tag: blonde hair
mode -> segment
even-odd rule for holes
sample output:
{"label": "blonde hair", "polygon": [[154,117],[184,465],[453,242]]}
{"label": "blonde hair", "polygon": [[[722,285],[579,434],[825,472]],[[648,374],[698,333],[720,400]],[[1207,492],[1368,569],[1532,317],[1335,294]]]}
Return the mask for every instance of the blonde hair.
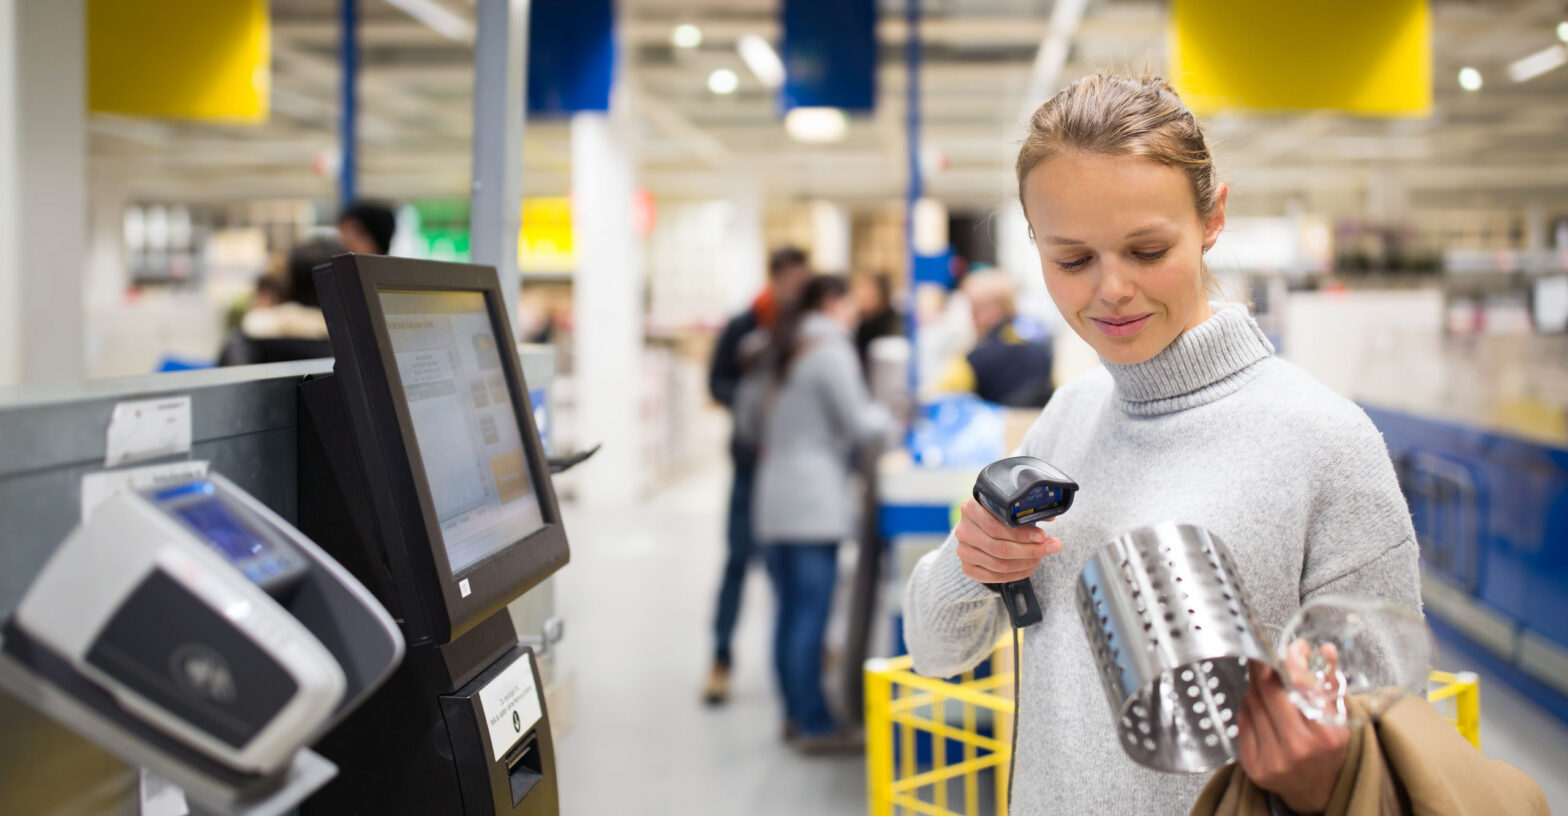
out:
{"label": "blonde hair", "polygon": [[1200,217],[1207,218],[1216,206],[1219,183],[1212,158],[1199,123],[1171,86],[1160,77],[1148,75],[1133,77],[1099,72],[1078,80],[1038,107],[1029,119],[1027,134],[1017,157],[1016,170],[1020,203],[1028,174],[1043,161],[1070,150],[1112,155],[1139,156],[1182,171],[1189,182]]}
{"label": "blonde hair", "polygon": [[[1146,72],[1137,77],[1098,72],[1070,84],[1033,112],[1015,165],[1020,203],[1023,207],[1026,177],[1041,163],[1069,150],[1116,156],[1138,156],[1180,170],[1187,178],[1200,219],[1207,220],[1217,206],[1220,184],[1211,153],[1198,120],[1164,79]],[[1206,289],[1219,298],[1223,296],[1217,281],[1206,265],[1202,266]]]}

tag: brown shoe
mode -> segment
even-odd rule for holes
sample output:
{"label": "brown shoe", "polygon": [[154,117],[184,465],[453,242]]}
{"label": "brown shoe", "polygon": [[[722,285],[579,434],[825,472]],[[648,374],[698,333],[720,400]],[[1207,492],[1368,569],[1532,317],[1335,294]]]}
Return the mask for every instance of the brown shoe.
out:
{"label": "brown shoe", "polygon": [[718,706],[723,704],[727,701],[729,690],[729,669],[726,665],[715,663],[711,670],[703,691],[703,702],[709,706]]}
{"label": "brown shoe", "polygon": [[864,749],[864,736],[858,732],[840,730],[821,735],[804,735],[796,737],[790,744],[800,753],[811,756],[860,754]]}

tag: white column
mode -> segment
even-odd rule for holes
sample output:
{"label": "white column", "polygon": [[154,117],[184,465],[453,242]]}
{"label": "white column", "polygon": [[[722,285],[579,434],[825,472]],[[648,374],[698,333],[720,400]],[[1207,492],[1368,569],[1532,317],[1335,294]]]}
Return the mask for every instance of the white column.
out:
{"label": "white column", "polygon": [[842,274],[850,272],[851,258],[851,226],[849,213],[844,206],[828,200],[820,199],[811,202],[810,209],[813,239],[810,255],[810,261],[813,269],[819,273]]}
{"label": "white column", "polygon": [[767,251],[763,231],[764,212],[759,187],[755,178],[739,174],[729,198],[731,223],[724,239],[722,264],[724,286],[723,301],[727,316],[745,308],[763,287],[766,282]]}
{"label": "white column", "polygon": [[631,221],[634,165],[623,108],[617,107],[610,114],[578,113],[571,120],[571,147],[573,242],[579,258],[574,280],[574,363],[577,439],[585,446],[601,441],[602,451],[583,465],[577,481],[580,497],[591,506],[602,502],[623,504],[640,493],[642,482],[642,303],[644,283],[642,248]]}
{"label": "white column", "polygon": [[84,373],[84,246],[86,236],[85,17],[83,0],[0,0],[0,63],[0,158],[0,383],[80,379]]}

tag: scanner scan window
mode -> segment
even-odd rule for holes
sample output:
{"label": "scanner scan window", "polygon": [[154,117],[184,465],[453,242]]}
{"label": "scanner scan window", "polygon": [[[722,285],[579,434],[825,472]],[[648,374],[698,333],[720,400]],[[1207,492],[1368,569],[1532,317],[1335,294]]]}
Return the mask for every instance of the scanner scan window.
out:
{"label": "scanner scan window", "polygon": [[506,385],[490,316],[483,293],[382,290],[380,296],[388,330],[450,566],[454,576],[545,526],[527,463],[512,397]]}

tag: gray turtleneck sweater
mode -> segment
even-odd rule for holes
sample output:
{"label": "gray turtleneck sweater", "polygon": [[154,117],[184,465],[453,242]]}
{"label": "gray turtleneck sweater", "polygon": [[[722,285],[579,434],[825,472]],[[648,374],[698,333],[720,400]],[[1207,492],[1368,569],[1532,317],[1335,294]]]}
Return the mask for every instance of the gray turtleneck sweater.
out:
{"label": "gray turtleneck sweater", "polygon": [[[1381,436],[1362,411],[1294,365],[1279,359],[1244,307],[1215,303],[1215,314],[1145,363],[1104,366],[1072,381],[1056,393],[1023,441],[1021,453],[1050,461],[1081,485],[1071,510],[1044,529],[1063,541],[1063,552],[1047,557],[1031,579],[1045,618],[1023,634],[1021,709],[1012,814],[1187,814],[1206,777],[1155,773],[1131,762],[1116,742],[1112,719],[1075,606],[1076,579],[1090,553],[1122,532],[1166,520],[1199,524],[1219,536],[1233,552],[1261,622],[1281,627],[1306,599],[1335,592],[1383,598],[1420,608],[1417,552],[1411,520]],[[921,559],[906,590],[904,632],[918,672],[948,677],[977,665],[1008,628],[997,594],[963,574],[951,535],[943,547]]]}

